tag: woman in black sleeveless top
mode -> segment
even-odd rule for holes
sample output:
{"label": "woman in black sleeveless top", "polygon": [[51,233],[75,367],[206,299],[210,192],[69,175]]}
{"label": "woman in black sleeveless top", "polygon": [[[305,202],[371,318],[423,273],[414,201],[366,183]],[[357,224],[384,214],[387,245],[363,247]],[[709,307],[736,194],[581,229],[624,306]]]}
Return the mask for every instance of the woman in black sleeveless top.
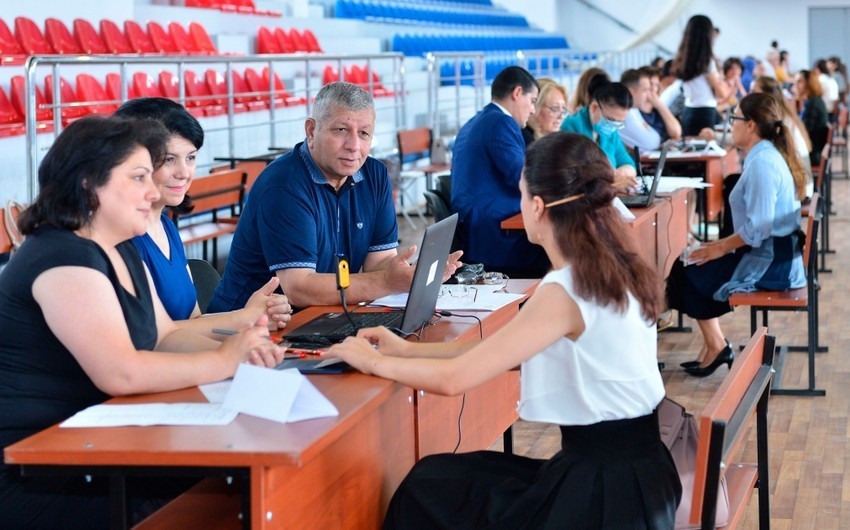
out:
{"label": "woman in black sleeveless top", "polygon": [[[33,205],[22,213],[19,224],[27,239],[0,275],[0,446],[6,447],[111,396],[172,390],[232,377],[240,361],[272,366],[280,362],[283,352],[269,341],[265,319],[221,343],[176,328],[154,293],[137,251],[127,239],[145,232],[145,217],[160,194],[152,180],[153,169],[163,155],[167,132],[152,122],[90,116],[71,124],[57,139],[39,167],[40,192]],[[109,514],[105,484],[72,478],[21,477],[16,467],[0,467],[0,528],[106,528]],[[174,496],[172,484],[141,484],[130,486],[130,493],[145,498]],[[152,504],[138,501],[133,506],[143,512]]]}

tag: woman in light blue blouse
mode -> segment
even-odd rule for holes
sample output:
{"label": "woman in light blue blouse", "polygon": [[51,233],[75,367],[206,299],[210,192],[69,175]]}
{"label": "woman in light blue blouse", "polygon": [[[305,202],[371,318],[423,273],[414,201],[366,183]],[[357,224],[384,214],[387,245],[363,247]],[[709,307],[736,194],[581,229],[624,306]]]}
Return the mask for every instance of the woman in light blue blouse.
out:
{"label": "woman in light blue blouse", "polygon": [[152,175],[160,191],[160,197],[152,206],[146,233],[132,239],[153,279],[156,291],[170,317],[181,327],[218,339],[224,338],[212,331],[217,328],[230,329],[243,329],[266,313],[271,329],[282,329],[290,319],[291,308],[285,295],[275,294],[280,282],[271,273],[269,282],[254,294],[242,310],[207,315],[202,318],[197,302],[197,294],[189,270],[182,242],[176,227],[164,212],[166,206],[182,212],[191,212],[193,205],[187,193],[195,175],[197,154],[204,142],[204,132],[200,124],[182,105],[165,98],[137,98],[129,101],[119,108],[115,115],[127,117],[152,119],[161,123],[169,133],[164,162]]}
{"label": "woman in light blue blouse", "polygon": [[743,98],[732,118],[733,143],[745,153],[743,172],[730,197],[734,234],[702,245],[691,253],[688,266],[679,261],[675,264],[667,283],[668,305],[696,319],[705,342],[697,360],[682,364],[690,374],[702,377],[711,374],[722,364],[731,365],[734,354],[720,327],[718,317],[732,310],[727,302],[731,293],[760,290],[781,290],[803,287],[806,281],[800,250],[800,201],[805,195],[806,173],[794,147],[793,137],[783,122],[782,110],[773,98],[765,94],[751,94]]}

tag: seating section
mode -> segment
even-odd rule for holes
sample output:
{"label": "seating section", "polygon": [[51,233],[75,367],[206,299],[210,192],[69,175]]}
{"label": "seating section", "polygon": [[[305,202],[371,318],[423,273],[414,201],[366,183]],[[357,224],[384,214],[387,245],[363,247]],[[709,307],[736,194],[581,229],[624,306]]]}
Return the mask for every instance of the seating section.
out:
{"label": "seating section", "polygon": [[502,9],[492,7],[488,8],[459,6],[458,3],[441,3],[430,4],[399,2],[378,2],[355,0],[336,0],[334,11],[335,17],[399,24],[440,25],[463,26],[528,28],[529,24],[524,16],[508,12]]}
{"label": "seating section", "polygon": [[215,45],[204,27],[196,22],[190,23],[187,29],[178,22],[170,22],[166,28],[156,22],[149,22],[145,28],[134,21],[125,21],[123,30],[111,20],[100,20],[100,33],[88,20],[77,18],[73,23],[73,32],[58,18],[46,18],[44,33],[34,21],[26,17],[17,17],[14,23],[14,34],[6,23],[0,18],[0,65],[22,65],[28,55],[81,54],[173,54],[196,55],[219,55]]}
{"label": "seating section", "polygon": [[271,28],[260,26],[257,35],[257,44],[256,53],[261,54],[317,53],[323,53],[323,50],[314,33],[309,28],[302,31],[292,27],[288,32],[281,27]]}
{"label": "seating section", "polygon": [[275,17],[281,17],[282,13],[278,11],[272,10],[257,9],[253,0],[231,0],[227,1],[213,0],[185,0],[184,5],[187,7],[211,9],[216,9],[224,12]]}
{"label": "seating section", "polygon": [[451,35],[445,34],[396,34],[392,40],[392,51],[401,52],[408,56],[422,56],[429,52],[454,51],[478,51],[487,53],[502,52],[515,52],[519,50],[557,49],[568,49],[569,45],[565,37],[560,35],[524,34],[496,34],[492,35],[470,34]]}

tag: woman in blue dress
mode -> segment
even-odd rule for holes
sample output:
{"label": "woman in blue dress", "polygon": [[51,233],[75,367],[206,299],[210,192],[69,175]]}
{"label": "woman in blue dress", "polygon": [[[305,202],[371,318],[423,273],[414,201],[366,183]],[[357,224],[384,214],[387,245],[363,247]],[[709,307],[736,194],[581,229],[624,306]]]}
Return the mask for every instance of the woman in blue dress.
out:
{"label": "woman in blue dress", "polygon": [[166,98],[140,98],[126,102],[115,114],[119,116],[152,119],[161,123],[170,134],[163,163],[152,176],[160,187],[161,197],[153,204],[146,233],[132,240],[151,274],[158,294],[170,316],[182,327],[219,339],[223,337],[213,333],[213,329],[239,329],[256,321],[259,316],[267,314],[271,329],[282,329],[291,317],[291,308],[285,295],[275,294],[280,281],[271,274],[269,282],[254,294],[243,309],[226,313],[209,314],[202,317],[183,245],[176,227],[169,217],[163,213],[166,207],[189,213],[192,208],[191,200],[187,193],[195,176],[197,154],[204,142],[204,133],[200,123],[181,105]]}
{"label": "woman in blue dress", "polygon": [[390,503],[384,528],[427,529],[498,529],[591,528],[672,529],[681,492],[678,473],[666,447],[661,443],[655,409],[665,393],[657,365],[656,317],[662,298],[657,272],[642,258],[613,205],[615,172],[605,154],[586,136],[556,131],[536,141],[527,149],[526,164],[520,181],[522,218],[530,241],[542,246],[554,267],[512,321],[483,341],[458,341],[447,343],[416,343],[400,339],[384,328],[370,328],[330,349],[329,355],[338,355],[357,369],[438,394],[459,395],[521,364],[520,418],[560,425],[563,450],[547,461],[489,451],[428,456],[420,461],[403,480]]}
{"label": "woman in blue dress", "polygon": [[783,290],[805,286],[806,281],[800,248],[801,199],[805,196],[806,172],[796,152],[793,137],[783,122],[783,113],[779,103],[768,94],[755,93],[745,96],[731,117],[733,144],[744,152],[743,172],[729,197],[734,231],[733,235],[703,244],[690,253],[689,265],[676,261],[668,279],[667,294],[669,307],[676,309],[696,319],[704,339],[704,344],[696,360],[683,364],[689,374],[701,377],[709,375],[723,364],[731,365],[735,355],[731,346],[725,339],[718,317],[732,310],[728,302],[731,293],[759,290]]}

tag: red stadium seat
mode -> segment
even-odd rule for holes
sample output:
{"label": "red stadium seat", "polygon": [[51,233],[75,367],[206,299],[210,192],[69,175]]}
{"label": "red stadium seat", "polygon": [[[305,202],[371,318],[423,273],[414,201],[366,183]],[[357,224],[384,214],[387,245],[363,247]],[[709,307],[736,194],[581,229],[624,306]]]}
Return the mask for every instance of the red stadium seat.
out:
{"label": "red stadium seat", "polygon": [[[108,99],[122,102],[125,101],[122,97],[121,90],[122,90],[121,83],[121,74],[112,72],[114,73],[108,73],[106,77],[105,88]],[[136,98],[135,92],[131,84],[128,84],[127,91],[127,100]]]}
{"label": "red stadium seat", "polygon": [[[252,68],[246,68],[244,73],[246,82],[252,92],[263,93],[259,97],[266,105],[270,105],[269,90],[270,86],[267,76],[264,81],[263,77]],[[276,108],[286,107],[286,100],[281,96],[275,93],[274,100],[275,109]]]}
{"label": "red stadium seat", "polygon": [[258,110],[267,109],[268,105],[259,94],[249,95],[248,94],[255,91],[251,89],[246,81],[240,73],[232,69],[233,87],[234,93],[237,94],[236,100],[247,105],[250,110]]}
{"label": "red stadium seat", "polygon": [[134,73],[132,82],[133,92],[136,97],[166,97],[164,93],[159,86],[150,75],[144,72],[137,72]]}
{"label": "red stadium seat", "polygon": [[[372,86],[372,90],[373,96],[378,97],[383,97],[392,96],[395,94],[393,91],[386,89],[380,80],[379,76],[373,71],[371,71]],[[369,69],[364,66],[364,72],[368,72]],[[368,81],[368,73],[366,78]]]}
{"label": "red stadium seat", "polygon": [[[228,89],[226,81],[223,75],[219,72],[209,68],[205,73],[205,81],[210,94],[221,97],[212,100],[212,104],[223,106],[226,113],[228,106],[228,99],[227,95]],[[236,90],[234,86],[234,102],[233,107],[235,113],[242,113],[247,111],[248,107],[243,103],[239,101],[235,94]]]}
{"label": "red stadium seat", "polygon": [[178,53],[195,55],[200,54],[200,50],[197,49],[185,28],[180,24],[176,22],[172,22],[168,24],[168,34]]}
{"label": "red stadium seat", "polygon": [[343,81],[357,85],[364,89],[368,90],[368,84],[365,71],[356,65],[348,65],[343,68]]}
{"label": "red stadium seat", "polygon": [[135,53],[127,38],[118,26],[112,21],[104,19],[100,23],[100,28],[103,40],[109,52],[115,54],[126,54]]}
{"label": "red stadium seat", "polygon": [[15,20],[15,35],[17,40],[24,52],[30,55],[45,55],[54,54],[55,52],[37,25],[30,19],[26,17],[17,17]]}
{"label": "red stadium seat", "polygon": [[160,53],[173,54],[184,53],[183,51],[179,50],[173,39],[160,24],[154,21],[149,21],[147,24],[147,30],[151,41],[156,51]]}
{"label": "red stadium seat", "polygon": [[[23,76],[12,76],[11,83],[11,98],[12,104],[21,116],[26,116],[25,103],[25,80]],[[40,88],[36,86],[36,121],[41,122],[48,121],[53,119],[53,113],[52,109],[46,107],[46,101]]]}
{"label": "red stadium seat", "polygon": [[81,54],[83,53],[79,45],[63,22],[55,18],[47,18],[45,21],[45,32],[47,40],[57,54]]}
{"label": "red stadium seat", "polygon": [[[61,108],[61,112],[62,120],[65,125],[90,113],[90,108],[79,107],[65,107]],[[61,76],[59,85],[60,93],[59,104],[77,103],[77,98],[70,84]],[[54,87],[52,75],[48,75],[45,80],[45,99],[48,104],[53,104],[53,93]]]}
{"label": "red stadium seat", "polygon": [[203,78],[199,77],[194,71],[186,70],[184,73],[184,79],[186,98],[185,106],[190,107],[201,107],[207,116],[217,116],[227,113],[226,109],[213,98],[211,98],[212,94]]}
{"label": "red stadium seat", "polygon": [[258,30],[257,39],[257,54],[278,54],[282,53],[280,46],[272,31],[265,27],[261,26]]}
{"label": "red stadium seat", "polygon": [[92,113],[97,114],[111,114],[117,109],[118,105],[113,103],[105,104],[99,104],[99,102],[111,100],[104,88],[97,79],[90,75],[81,73],[76,76],[76,92],[78,102],[86,104],[86,108]]}
{"label": "red stadium seat", "polygon": [[205,8],[216,9],[220,9],[222,2],[214,0],[185,0],[185,7]]}
{"label": "red stadium seat", "polygon": [[283,53],[287,54],[290,53],[296,53],[297,49],[291,38],[290,34],[278,26],[274,31],[274,35],[282,54]]}
{"label": "red stadium seat", "polygon": [[191,38],[194,43],[196,49],[202,53],[213,55],[218,55],[218,51],[212,40],[204,27],[200,24],[196,22],[192,22],[189,26],[189,33]]}
{"label": "red stadium seat", "polygon": [[289,35],[290,39],[295,47],[295,52],[310,52],[309,46],[300,32],[295,28],[291,28]]}
{"label": "red stadium seat", "polygon": [[89,54],[108,54],[109,51],[104,41],[90,22],[84,19],[78,18],[73,22],[74,35],[82,53]]}
{"label": "red stadium seat", "polygon": [[25,128],[23,124],[23,118],[12,105],[5,91],[0,86],[0,137],[6,137],[24,134]]}
{"label": "red stadium seat", "polygon": [[124,25],[126,38],[133,52],[145,54],[153,54],[157,53],[157,49],[148,34],[139,24],[131,20],[127,20]]}
{"label": "red stadium seat", "polygon": [[323,74],[322,85],[340,81],[339,73],[337,69],[329,64],[324,67]]}
{"label": "red stadium seat", "polygon": [[308,49],[307,51],[315,53],[324,53],[314,33],[309,29],[304,29],[302,32],[303,39],[307,45]]}
{"label": "red stadium seat", "polygon": [[[294,96],[289,93],[281,79],[276,72],[274,75],[274,89],[276,95],[283,97],[284,101],[287,106],[294,106],[306,104],[306,98]],[[269,87],[269,68],[264,66],[263,73],[263,83],[265,87]]]}
{"label": "red stadium seat", "polygon": [[0,65],[14,65],[23,64],[26,58],[26,55],[6,23],[0,18]]}

